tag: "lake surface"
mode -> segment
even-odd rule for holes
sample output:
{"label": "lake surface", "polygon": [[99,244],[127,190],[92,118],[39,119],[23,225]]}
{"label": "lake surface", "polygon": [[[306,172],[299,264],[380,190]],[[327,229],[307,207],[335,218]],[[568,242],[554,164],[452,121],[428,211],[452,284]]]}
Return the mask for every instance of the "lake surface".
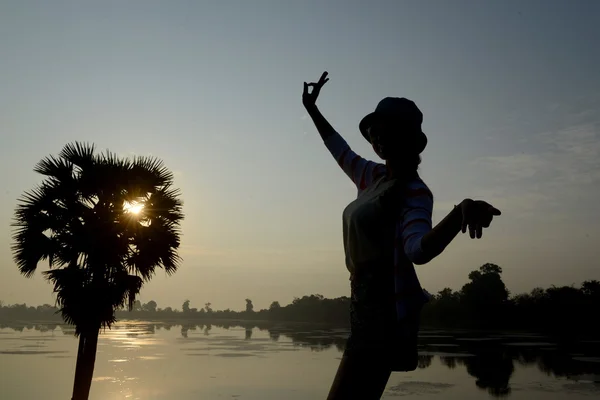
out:
{"label": "lake surface", "polygon": [[[300,400],[325,398],[339,362],[347,334],[345,330],[310,329],[305,326],[258,328],[235,326],[200,325],[196,326],[123,321],[100,335],[91,399],[101,400],[134,399],[243,399],[252,400],[279,399]],[[476,334],[468,332],[423,331],[421,335],[419,369],[413,372],[392,374],[383,398],[454,399],[480,399],[500,397],[535,400],[600,398],[600,341],[581,342],[564,347],[543,336],[519,334]],[[0,400],[23,399],[68,400],[71,394],[77,347],[72,328],[54,325],[32,324],[11,324],[11,328],[0,324]]]}

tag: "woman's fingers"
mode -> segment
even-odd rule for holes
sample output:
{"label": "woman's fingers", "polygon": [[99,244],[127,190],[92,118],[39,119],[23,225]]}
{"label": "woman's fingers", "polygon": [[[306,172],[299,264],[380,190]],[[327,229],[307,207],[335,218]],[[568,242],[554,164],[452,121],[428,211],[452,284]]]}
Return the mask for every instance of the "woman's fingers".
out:
{"label": "woman's fingers", "polygon": [[312,82],[308,83],[308,86],[314,87],[318,87],[319,88],[323,86],[325,82],[329,81],[328,80],[316,82]]}
{"label": "woman's fingers", "polygon": [[[327,77],[328,74],[326,70],[321,76],[318,82],[309,82],[311,83],[304,82],[303,97],[303,102],[305,105],[313,105],[313,103],[316,103],[321,87],[329,80]],[[312,92],[308,89],[312,87]]]}
{"label": "woman's fingers", "polygon": [[328,72],[326,71],[324,71],[321,77],[320,76],[319,82],[321,85],[327,82],[328,81],[327,74],[328,76]]}
{"label": "woman's fingers", "polygon": [[[305,81],[304,86],[304,90],[303,94],[312,97],[314,101],[315,100],[319,93],[320,89],[319,84],[314,82],[306,83]],[[308,89],[312,87],[312,92]]]}
{"label": "woman's fingers", "polygon": [[490,214],[496,216],[497,216],[501,215],[501,211],[498,209],[492,206],[490,206],[488,212],[492,213]]}
{"label": "woman's fingers", "polygon": [[492,221],[493,217],[491,214],[486,214],[482,219],[481,224],[483,228],[488,228],[490,225]]}
{"label": "woman's fingers", "polygon": [[482,225],[477,224],[475,229],[476,231],[476,238],[479,239],[482,237]]}

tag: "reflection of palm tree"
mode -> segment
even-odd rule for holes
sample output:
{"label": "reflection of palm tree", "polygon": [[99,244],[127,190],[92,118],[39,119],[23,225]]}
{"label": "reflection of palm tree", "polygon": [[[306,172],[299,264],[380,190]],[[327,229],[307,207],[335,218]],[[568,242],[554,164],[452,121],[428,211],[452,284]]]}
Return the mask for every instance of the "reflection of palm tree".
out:
{"label": "reflection of palm tree", "polygon": [[171,188],[173,176],[157,159],[141,157],[130,160],[121,160],[113,153],[95,154],[93,145],[75,144],[66,145],[58,157],[47,157],[38,163],[34,170],[47,177],[40,187],[24,194],[15,212],[13,255],[20,272],[30,278],[35,271],[39,261],[48,260],[51,269],[43,273],[54,285],[57,302],[64,320],[76,327],[75,334],[79,336],[79,342],[73,398],[77,400],[88,398],[92,380],[99,330],[115,322],[115,311],[127,304],[131,307],[145,280],[149,280],[157,267],[163,267],[168,274],[176,271],[178,260],[176,250],[179,246],[179,222],[183,217],[178,191]]}
{"label": "reflection of palm tree", "polygon": [[420,369],[424,369],[429,367],[430,366],[431,366],[433,358],[433,355],[419,355],[418,358],[418,368]]}
{"label": "reflection of palm tree", "polygon": [[455,369],[457,365],[457,359],[456,357],[448,356],[441,356],[440,359],[441,363],[450,369]]}

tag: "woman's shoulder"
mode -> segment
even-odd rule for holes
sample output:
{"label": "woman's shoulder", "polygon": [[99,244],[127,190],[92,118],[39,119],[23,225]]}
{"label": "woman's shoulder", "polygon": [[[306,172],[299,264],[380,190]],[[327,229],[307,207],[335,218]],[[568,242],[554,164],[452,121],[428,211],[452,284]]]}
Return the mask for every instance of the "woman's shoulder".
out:
{"label": "woman's shoulder", "polygon": [[408,187],[411,188],[427,188],[428,190],[428,186],[425,182],[420,176],[416,175],[416,176],[408,180]]}
{"label": "woman's shoulder", "polygon": [[406,197],[409,199],[416,199],[426,197],[433,201],[433,194],[425,182],[418,176],[409,181],[407,187]]}

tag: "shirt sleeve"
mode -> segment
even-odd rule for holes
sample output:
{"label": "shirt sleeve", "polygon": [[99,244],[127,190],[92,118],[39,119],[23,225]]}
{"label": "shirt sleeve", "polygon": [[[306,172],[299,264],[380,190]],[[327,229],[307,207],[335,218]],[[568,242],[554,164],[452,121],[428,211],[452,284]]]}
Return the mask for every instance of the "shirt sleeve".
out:
{"label": "shirt sleeve", "polygon": [[335,132],[325,140],[325,144],[328,149],[339,165],[345,173],[355,184],[359,191],[364,189],[370,185],[376,178],[386,173],[386,165],[367,160],[356,154],[350,147],[340,134]]}
{"label": "shirt sleeve", "polygon": [[415,264],[424,264],[430,261],[422,250],[421,244],[423,236],[429,232],[432,228],[433,196],[429,189],[422,182],[418,184],[410,184],[406,194],[404,206],[401,213],[402,218],[400,230],[400,234],[403,248],[405,253],[409,260]]}

